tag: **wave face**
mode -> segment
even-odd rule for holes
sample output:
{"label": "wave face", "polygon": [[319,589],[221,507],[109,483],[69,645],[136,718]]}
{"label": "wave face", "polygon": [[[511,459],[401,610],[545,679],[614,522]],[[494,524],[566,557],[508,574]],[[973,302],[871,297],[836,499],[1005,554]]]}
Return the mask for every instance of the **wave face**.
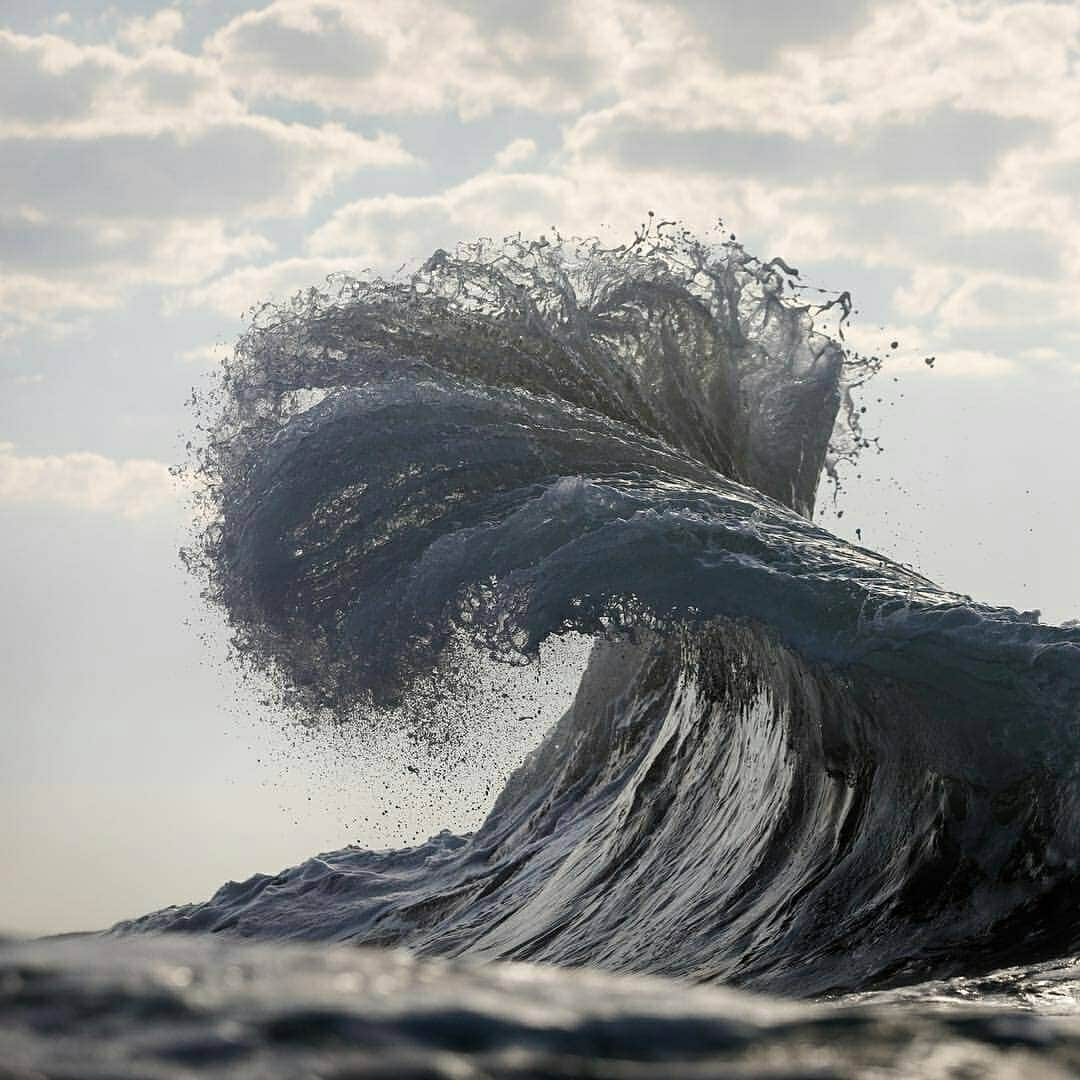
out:
{"label": "wave face", "polygon": [[846,314],[846,296],[815,308],[802,301],[796,271],[752,258],[732,239],[712,247],[664,225],[613,251],[594,243],[480,244],[435,256],[407,283],[342,279],[259,315],[228,367],[201,458],[209,525],[188,556],[228,615],[241,656],[279,679],[294,708],[343,720],[412,700],[438,675],[452,682],[464,640],[510,662],[528,662],[546,638],[576,630],[597,638],[573,706],[510,780],[481,829],[396,852],[336,851],[279,874],[226,885],[208,902],[151,914],[118,930],[191,929],[245,936],[405,944],[425,953],[523,959],[715,980],[796,994],[860,989],[1060,956],[1080,948],[1080,629],[1039,625],[1037,614],[981,606],[814,525],[810,519],[821,473],[865,444],[849,390],[873,371],[818,327],[827,314]]}

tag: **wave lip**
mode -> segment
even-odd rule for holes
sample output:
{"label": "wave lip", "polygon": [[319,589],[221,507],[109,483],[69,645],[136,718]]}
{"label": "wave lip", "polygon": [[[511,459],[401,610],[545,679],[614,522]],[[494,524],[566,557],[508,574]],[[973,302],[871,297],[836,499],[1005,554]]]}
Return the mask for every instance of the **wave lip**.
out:
{"label": "wave lip", "polygon": [[309,294],[261,317],[236,352],[201,460],[209,494],[209,527],[189,555],[230,617],[240,654],[281,679],[296,707],[352,720],[366,708],[408,699],[432,673],[451,669],[462,637],[508,661],[527,662],[547,637],[578,630],[598,639],[572,708],[508,784],[481,830],[469,837],[442,835],[406,852],[332,852],[279,875],[226,886],[209,901],[123,924],[121,930],[196,929],[248,936],[405,943],[424,952],[538,960],[721,980],[797,994],[863,988],[1063,954],[1080,944],[1076,779],[1080,690],[1080,629],[1041,626],[1032,615],[974,604],[871,552],[843,543],[808,520],[821,471],[865,443],[849,391],[870,370],[814,325],[823,313],[800,301],[786,263],[761,264],[732,242],[715,249],[663,228],[614,251],[594,244],[483,245],[435,258],[408,283],[337,281],[333,294]]}
{"label": "wave lip", "polygon": [[[209,524],[186,556],[207,581],[207,596],[227,611],[241,656],[282,676],[307,706],[340,711],[364,696],[421,678],[431,669],[431,650],[409,655],[428,638],[436,654],[447,644],[449,625],[491,628],[469,611],[495,591],[506,601],[520,567],[463,563],[461,548],[481,539],[484,523],[501,524],[502,551],[540,541],[524,535],[531,504],[557,504],[544,532],[553,551],[561,536],[597,531],[612,518],[643,524],[650,513],[709,519],[738,499],[756,510],[763,495],[808,516],[822,472],[865,443],[849,391],[873,370],[874,362],[850,357],[814,320],[850,308],[845,295],[814,308],[799,298],[797,275],[781,259],[762,264],[731,239],[711,247],[668,223],[658,223],[618,249],[587,241],[481,243],[435,256],[407,282],[334,279],[328,292],[309,291],[283,308],[265,308],[227,363],[198,460]],[[550,627],[522,628],[498,603],[501,625],[480,643],[505,654],[534,649],[541,634],[574,626],[576,595],[548,602]],[[617,606],[644,583],[633,574],[600,602]],[[579,497],[559,499],[579,480]]]}

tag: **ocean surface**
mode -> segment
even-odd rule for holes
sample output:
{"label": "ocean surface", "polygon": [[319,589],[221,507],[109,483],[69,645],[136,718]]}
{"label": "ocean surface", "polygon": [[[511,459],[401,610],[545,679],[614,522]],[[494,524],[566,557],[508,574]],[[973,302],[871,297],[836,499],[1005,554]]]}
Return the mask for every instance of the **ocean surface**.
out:
{"label": "ocean surface", "polygon": [[[185,558],[229,619],[237,659],[274,684],[281,709],[312,724],[400,725],[435,744],[469,713],[477,655],[535,667],[541,644],[576,633],[596,642],[572,706],[510,779],[481,828],[392,852],[346,848],[119,925],[103,938],[5,949],[15,996],[37,979],[60,979],[77,999],[104,979],[122,1015],[162,970],[178,967],[214,988],[196,1025],[228,1024],[246,1048],[213,1067],[261,1076],[259,1040],[290,1011],[289,964],[309,965],[318,1007],[354,1017],[303,1042],[302,1053],[356,1053],[359,1076],[375,1043],[414,1055],[419,1076],[994,1075],[1080,1075],[1075,957],[1080,951],[1080,627],[1041,625],[1037,613],[981,605],[813,524],[818,487],[871,447],[854,393],[879,365],[843,346],[850,298],[813,292],[784,261],[760,262],[731,237],[703,241],[655,219],[627,246],[563,240],[484,242],[437,254],[406,281],[339,279],[258,314],[201,410],[199,531]],[[335,989],[352,964],[361,989],[353,999]],[[326,950],[328,943],[383,947],[386,952]],[[222,965],[253,974],[225,987]],[[382,991],[376,969],[404,965]]]}

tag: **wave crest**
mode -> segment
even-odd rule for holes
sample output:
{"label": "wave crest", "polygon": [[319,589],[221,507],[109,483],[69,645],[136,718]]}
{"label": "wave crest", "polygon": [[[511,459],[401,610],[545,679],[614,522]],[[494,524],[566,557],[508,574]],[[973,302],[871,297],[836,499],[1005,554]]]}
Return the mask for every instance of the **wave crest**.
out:
{"label": "wave crest", "polygon": [[1040,626],[1036,615],[978,605],[816,526],[808,519],[821,472],[866,444],[849,391],[875,364],[850,357],[814,320],[847,313],[846,297],[814,309],[799,300],[787,265],[756,261],[732,241],[711,248],[664,224],[617,250],[586,242],[480,244],[436,256],[406,282],[339,280],[260,314],[227,368],[201,453],[208,526],[188,555],[228,614],[242,656],[283,679],[299,709],[348,717],[369,703],[387,703],[453,660],[462,637],[506,660],[526,658],[550,635],[577,629],[599,638],[572,708],[512,778],[480,831],[386,854],[346,850],[221,891],[207,903],[150,915],[125,929],[205,929],[251,936],[324,937],[684,975],[802,993],[875,985],[1064,953],[1080,946],[1080,787],[1080,628]]}
{"label": "wave crest", "polygon": [[[610,519],[678,510],[708,517],[717,501],[758,503],[761,492],[808,516],[822,472],[865,444],[850,393],[877,362],[846,355],[837,340],[814,325],[835,316],[839,332],[850,306],[845,294],[813,306],[801,298],[798,274],[779,259],[763,264],[733,240],[709,245],[663,221],[643,229],[629,245],[606,249],[597,240],[477,243],[437,254],[405,282],[334,277],[326,290],[309,290],[282,307],[264,306],[225,367],[220,391],[205,403],[207,436],[198,456],[207,528],[186,555],[229,616],[241,656],[277,671],[312,705],[339,709],[366,688],[378,694],[429,669],[452,624],[483,625],[485,646],[502,653],[534,648],[542,635],[570,627],[594,631],[604,612],[643,595],[638,575],[564,599],[541,620],[512,618],[537,591],[514,579],[528,560],[496,558],[493,547],[547,558],[560,546],[558,531],[591,533]],[[487,541],[491,562],[465,557],[465,547]],[[528,519],[547,512],[547,547]],[[683,610],[654,595],[657,615]],[[754,489],[737,495],[723,477]]]}

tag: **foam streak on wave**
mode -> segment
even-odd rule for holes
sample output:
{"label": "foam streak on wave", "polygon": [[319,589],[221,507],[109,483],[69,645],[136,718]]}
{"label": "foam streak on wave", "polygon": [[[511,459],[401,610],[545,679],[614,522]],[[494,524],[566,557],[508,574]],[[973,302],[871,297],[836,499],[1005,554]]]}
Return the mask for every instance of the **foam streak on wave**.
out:
{"label": "foam streak on wave", "polygon": [[225,887],[206,903],[150,915],[122,929],[205,929],[242,935],[405,943],[426,952],[537,959],[724,980],[800,994],[865,987],[1058,954],[1080,947],[1077,777],[1080,713],[1080,630],[1041,626],[1034,615],[977,605],[817,527],[809,520],[820,475],[864,443],[849,391],[872,372],[814,324],[825,313],[800,301],[797,275],[779,260],[763,265],[732,241],[711,247],[663,226],[614,251],[594,243],[484,244],[436,256],[407,283],[341,281],[260,315],[228,368],[202,460],[211,524],[189,556],[229,615],[241,655],[280,678],[294,707],[347,720],[414,695],[432,672],[448,668],[462,635],[507,661],[527,661],[545,638],[572,630],[596,635],[598,642],[572,708],[510,781],[483,827],[470,838],[443,834],[412,850],[379,854],[346,848],[283,873]]}

